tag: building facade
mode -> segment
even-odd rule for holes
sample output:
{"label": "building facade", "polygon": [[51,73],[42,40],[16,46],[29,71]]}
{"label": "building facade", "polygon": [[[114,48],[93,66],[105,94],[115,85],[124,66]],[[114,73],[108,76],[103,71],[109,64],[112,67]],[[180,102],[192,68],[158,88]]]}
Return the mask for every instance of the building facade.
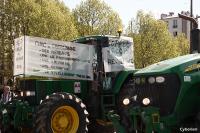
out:
{"label": "building facade", "polygon": [[[176,15],[172,12],[168,13],[170,14],[161,14],[161,20],[165,21],[167,23],[169,31],[174,37],[181,33],[184,33],[188,40],[190,40],[190,21],[186,20],[183,19],[178,16],[178,14]],[[190,16],[190,14],[191,13],[187,12],[182,11],[181,14],[188,16]]]}

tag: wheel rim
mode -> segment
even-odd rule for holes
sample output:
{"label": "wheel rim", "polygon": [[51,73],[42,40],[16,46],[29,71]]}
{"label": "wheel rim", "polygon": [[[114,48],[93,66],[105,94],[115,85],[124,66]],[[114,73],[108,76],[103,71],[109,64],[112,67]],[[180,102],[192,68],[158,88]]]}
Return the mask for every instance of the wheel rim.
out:
{"label": "wheel rim", "polygon": [[77,111],[73,108],[69,106],[62,106],[58,108],[54,111],[54,112],[51,118],[51,127],[53,131],[53,133],[73,133],[77,132],[79,125],[79,117]]}

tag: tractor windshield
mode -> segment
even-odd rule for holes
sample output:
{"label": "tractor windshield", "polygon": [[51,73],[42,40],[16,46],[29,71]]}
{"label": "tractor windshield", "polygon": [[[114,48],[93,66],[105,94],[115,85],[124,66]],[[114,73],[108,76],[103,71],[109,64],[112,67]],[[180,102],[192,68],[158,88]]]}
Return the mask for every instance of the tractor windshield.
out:
{"label": "tractor windshield", "polygon": [[[80,38],[76,40],[73,41],[73,42],[91,45],[95,46],[96,44],[97,46],[97,42],[96,42],[98,39],[101,40],[104,38],[107,38],[108,40],[108,46],[107,44],[103,44],[102,52],[103,56],[105,72],[108,72],[121,71],[127,68],[135,69],[134,65],[133,60],[134,62],[133,49],[133,39],[129,37],[121,36],[122,37],[106,35],[104,36],[91,36]],[[93,57],[95,61],[97,59],[96,55],[96,51],[94,51],[94,55]]]}
{"label": "tractor windshield", "polygon": [[116,58],[121,61],[122,64],[133,63],[133,43],[132,39],[131,39],[127,37],[123,37],[119,39],[117,38],[118,39],[114,38],[111,38],[109,42],[109,46],[110,52],[114,55],[115,55]]}
{"label": "tractor windshield", "polygon": [[133,57],[133,42],[132,38],[126,37],[109,37],[109,46],[103,49],[104,63],[105,71],[107,72],[116,71],[120,71],[126,68],[134,68]]}

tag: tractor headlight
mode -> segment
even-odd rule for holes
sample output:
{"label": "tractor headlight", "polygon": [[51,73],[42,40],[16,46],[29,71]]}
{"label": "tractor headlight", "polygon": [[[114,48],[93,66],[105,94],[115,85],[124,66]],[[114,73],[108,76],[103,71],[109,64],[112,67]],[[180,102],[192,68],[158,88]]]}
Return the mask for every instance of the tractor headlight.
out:
{"label": "tractor headlight", "polygon": [[150,104],[150,99],[148,98],[144,98],[142,101],[142,103],[146,106]]}
{"label": "tractor headlight", "polygon": [[148,80],[149,83],[151,84],[155,83],[156,79],[153,77],[149,77]]}
{"label": "tractor headlight", "polygon": [[35,96],[35,91],[23,91],[19,94],[21,94],[21,96]]}
{"label": "tractor headlight", "polygon": [[130,102],[129,98],[125,98],[123,101],[124,106],[125,105],[128,105]]}
{"label": "tractor headlight", "polygon": [[163,83],[165,80],[165,78],[161,76],[157,76],[159,77],[156,77],[156,82],[159,83]]}

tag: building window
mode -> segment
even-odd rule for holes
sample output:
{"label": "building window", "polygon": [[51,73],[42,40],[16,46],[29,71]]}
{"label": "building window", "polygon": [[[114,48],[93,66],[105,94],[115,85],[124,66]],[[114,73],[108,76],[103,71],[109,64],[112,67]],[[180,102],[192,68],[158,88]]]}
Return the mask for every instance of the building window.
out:
{"label": "building window", "polygon": [[178,27],[177,20],[173,20],[173,28],[177,28]]}
{"label": "building window", "polygon": [[176,30],[174,33],[173,31],[173,35],[175,38],[178,34]]}

